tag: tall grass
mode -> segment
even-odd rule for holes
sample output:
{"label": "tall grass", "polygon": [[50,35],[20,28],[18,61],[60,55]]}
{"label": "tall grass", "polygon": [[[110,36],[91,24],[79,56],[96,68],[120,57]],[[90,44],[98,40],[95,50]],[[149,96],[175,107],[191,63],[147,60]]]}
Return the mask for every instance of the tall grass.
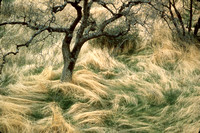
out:
{"label": "tall grass", "polygon": [[[131,53],[120,53],[111,55],[109,50],[94,47],[89,44],[85,44],[81,52],[76,65],[72,81],[71,83],[63,83],[59,81],[62,68],[62,56],[60,48],[61,42],[58,38],[53,46],[49,44],[49,40],[43,44],[34,45],[27,49],[22,49],[17,56],[10,56],[7,63],[4,68],[0,84],[0,132],[5,133],[37,133],[39,132],[50,133],[54,132],[59,133],[91,133],[102,133],[106,132],[111,133],[130,133],[141,132],[158,133],[162,132],[175,133],[193,133],[199,131],[200,117],[200,108],[200,76],[200,52],[194,39],[189,43],[178,39],[161,23],[157,23],[155,27],[152,39],[147,42],[140,42]],[[100,46],[102,42],[95,41],[95,45]],[[7,40],[3,36],[0,41]],[[11,46],[6,49],[13,49]],[[8,32],[5,34],[12,34]]]}

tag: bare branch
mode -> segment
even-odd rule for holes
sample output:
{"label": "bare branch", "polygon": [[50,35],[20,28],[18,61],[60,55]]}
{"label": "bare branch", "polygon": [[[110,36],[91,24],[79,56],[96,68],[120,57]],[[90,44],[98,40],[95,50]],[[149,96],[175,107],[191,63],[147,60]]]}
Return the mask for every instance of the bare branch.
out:
{"label": "bare branch", "polygon": [[[137,5],[141,4],[150,3],[150,0],[128,0],[125,2],[121,1],[122,5],[116,8],[114,3],[105,2],[104,0],[64,0],[64,3],[59,5],[55,5],[49,2],[48,9],[41,13],[35,14],[29,13],[20,19],[17,18],[17,21],[7,22],[0,23],[0,26],[9,25],[21,25],[21,27],[27,27],[36,32],[32,36],[26,43],[22,44],[16,45],[16,51],[12,51],[7,53],[3,55],[3,62],[0,68],[1,72],[6,61],[6,57],[10,55],[15,55],[19,53],[20,47],[28,47],[35,37],[42,33],[44,31],[61,33],[65,34],[62,44],[62,50],[64,65],[61,78],[61,81],[71,81],[71,79],[75,64],[81,49],[84,43],[85,42],[93,38],[96,38],[102,36],[117,37],[122,36],[128,33],[131,29],[131,25],[136,23],[137,21],[132,22],[130,18],[130,12],[132,11],[132,7]],[[76,15],[73,14],[74,16],[73,20],[71,20],[67,27],[62,28],[63,23],[58,25],[59,18],[57,21],[56,19],[56,13],[63,11],[67,6],[67,4],[73,7],[76,11]],[[97,25],[97,20],[93,19],[90,11],[94,2],[107,10],[111,15],[105,20],[101,23]],[[119,30],[109,32],[110,28],[117,23],[114,23],[119,20],[119,22],[123,22],[123,26],[118,27]],[[72,39],[75,40],[73,49],[71,50],[70,46],[72,45]],[[44,40],[48,35],[46,36],[41,36]],[[138,6],[135,8],[139,10],[142,8],[138,8]],[[46,17],[42,18],[47,14],[47,19]]]}
{"label": "bare branch", "polygon": [[31,37],[26,43],[22,44],[16,45],[16,51],[12,52],[14,51],[9,52],[5,54],[4,53],[2,59],[3,61],[0,66],[0,74],[1,76],[2,72],[4,66],[6,62],[6,57],[10,55],[15,55],[19,53],[20,46],[21,47],[29,47],[30,43],[34,40],[33,39],[47,29],[45,28],[42,29],[38,31],[34,34],[31,36]]}
{"label": "bare branch", "polygon": [[[150,3],[150,1],[140,0],[136,1],[130,1],[127,3],[123,3],[123,4],[119,9],[117,13],[112,13],[113,16],[110,18],[102,22],[100,26],[99,27],[96,32],[90,33],[89,35],[85,35],[82,39],[83,43],[84,42],[91,39],[102,36],[107,36],[118,37],[118,36],[126,34],[130,29],[130,24],[127,25],[127,30],[120,32],[119,32],[116,34],[111,34],[104,31],[107,26],[118,19],[124,16],[127,16],[129,13],[132,7],[136,5],[146,3]],[[104,4],[107,4],[102,2],[102,7],[103,6],[107,6]],[[100,2],[102,1],[98,0],[98,2]],[[106,9],[109,10],[111,9]],[[108,7],[104,7],[106,8]]]}
{"label": "bare branch", "polygon": [[173,0],[173,4],[172,5],[174,9],[180,23],[181,24],[183,36],[185,36],[185,29],[184,25],[181,14],[180,13],[177,9],[175,3],[175,1]]}
{"label": "bare branch", "polygon": [[76,3],[71,3],[72,6],[76,9],[77,13],[77,17],[76,18],[71,25],[69,29],[71,30],[69,31],[74,31],[75,28],[80,21],[82,17],[82,11],[81,13],[82,7],[78,5],[78,2],[74,2]]}
{"label": "bare branch", "polygon": [[[98,0],[97,3],[106,9],[113,15],[115,15],[115,13],[106,5],[109,4],[101,0]],[[112,5],[113,5],[114,8],[116,9],[114,5],[113,4],[114,3],[109,3]]]}
{"label": "bare branch", "polygon": [[55,6],[52,8],[52,12],[55,13],[56,13],[63,10],[66,6],[68,2],[66,1],[68,0],[64,0],[64,4],[62,5]]}
{"label": "bare branch", "polygon": [[23,25],[33,30],[36,30],[45,29],[50,32],[57,32],[64,33],[69,32],[69,29],[68,28],[64,28],[58,27],[60,28],[56,27],[52,27],[43,25],[35,25],[37,26],[32,25],[28,22],[15,21],[13,22],[8,22],[0,23],[0,26],[9,25]]}

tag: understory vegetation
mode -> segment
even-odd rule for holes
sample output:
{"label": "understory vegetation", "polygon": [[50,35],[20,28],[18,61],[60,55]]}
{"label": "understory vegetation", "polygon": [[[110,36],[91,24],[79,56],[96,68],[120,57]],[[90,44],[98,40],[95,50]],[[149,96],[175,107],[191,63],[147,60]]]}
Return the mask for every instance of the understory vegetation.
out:
{"label": "understory vegetation", "polygon": [[[159,20],[154,23],[152,35],[149,39],[145,39],[143,34],[138,29],[118,38],[104,37],[94,39],[85,43],[79,55],[74,71],[72,82],[61,82],[60,77],[63,65],[61,46],[63,35],[52,33],[53,39],[47,36],[45,41],[35,42],[29,47],[20,49],[19,54],[6,57],[7,61],[3,69],[0,82],[0,133],[163,133],[198,133],[200,128],[200,45],[198,40],[188,35],[184,39],[179,37],[171,31],[163,21]],[[24,41],[20,37],[26,32],[28,37],[30,31],[21,31],[20,26],[13,26],[11,31],[5,31],[10,26],[6,26],[0,30],[0,45],[6,49],[12,50],[16,47],[4,42],[13,38],[17,41]],[[39,36],[36,40],[40,40]],[[45,36],[45,33],[40,36]],[[6,36],[1,35],[6,34]]]}
{"label": "understory vegetation", "polygon": [[[54,45],[53,51],[49,52],[49,46],[45,45],[42,51],[33,51],[29,49],[25,49],[16,56],[10,56],[9,61],[6,65],[2,78],[0,86],[0,132],[7,133],[56,132],[67,133],[88,132],[122,132],[126,133],[130,132],[150,132],[155,133],[166,132],[173,133],[184,132],[191,133],[198,132],[200,120],[199,114],[200,100],[200,67],[200,52],[197,46],[198,43],[193,40],[189,44],[178,39],[176,41],[169,30],[157,26],[154,33],[151,41],[139,41],[137,45],[132,53],[125,53],[113,55],[111,51],[107,49],[96,48],[88,43],[83,49],[79,57],[75,70],[72,83],[62,83],[59,79],[61,73],[62,65],[61,54],[59,45]],[[41,55],[34,55],[35,52],[41,53]],[[185,48],[181,47],[183,44]]]}

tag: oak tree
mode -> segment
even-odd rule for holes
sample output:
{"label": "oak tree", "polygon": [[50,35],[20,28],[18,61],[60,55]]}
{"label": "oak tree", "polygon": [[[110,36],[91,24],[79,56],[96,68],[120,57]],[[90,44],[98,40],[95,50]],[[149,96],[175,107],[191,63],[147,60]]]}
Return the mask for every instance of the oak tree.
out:
{"label": "oak tree", "polygon": [[[33,33],[29,39],[24,43],[20,44],[16,44],[16,51],[9,51],[2,56],[3,62],[0,67],[1,72],[3,67],[6,62],[6,57],[10,55],[15,55],[19,53],[21,47],[28,47],[32,44],[34,39],[39,36],[44,32],[55,33],[60,33],[65,35],[62,42],[63,68],[61,76],[61,81],[66,82],[71,82],[72,78],[73,71],[80,51],[85,42],[89,41],[89,40],[103,36],[107,36],[118,37],[124,35],[128,33],[133,23],[135,24],[138,21],[132,21],[135,13],[131,11],[135,8],[139,11],[138,5],[147,4],[151,1],[147,0],[121,0],[117,2],[113,0],[63,0],[57,3],[54,1],[50,0],[45,4],[47,5],[43,10],[39,7],[27,6],[30,11],[29,12],[20,14],[16,13],[10,14],[15,17],[8,17],[0,21],[0,26],[11,25],[19,25],[23,28],[27,28],[33,31]],[[66,24],[57,24],[57,14],[61,12],[61,13],[65,14],[66,20],[71,14],[69,12],[65,13],[65,8],[70,8],[68,7],[72,7],[76,13],[70,21]],[[106,18],[100,21],[96,18],[92,17],[91,10],[97,8],[95,7],[100,7],[107,11]],[[113,25],[114,23],[119,27],[124,27],[120,30],[116,30],[115,32],[110,32],[109,27]],[[122,23],[116,23],[120,18]],[[36,11],[36,13],[32,12]]]}

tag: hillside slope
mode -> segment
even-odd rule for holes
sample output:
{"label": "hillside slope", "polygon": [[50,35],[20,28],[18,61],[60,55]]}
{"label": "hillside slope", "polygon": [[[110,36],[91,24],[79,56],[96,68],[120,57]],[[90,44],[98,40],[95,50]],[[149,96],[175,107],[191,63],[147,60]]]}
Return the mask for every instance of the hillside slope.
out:
{"label": "hillside slope", "polygon": [[[200,127],[200,99],[200,51],[196,46],[197,42],[193,41],[183,42],[179,40],[174,40],[171,33],[164,28],[160,29],[158,28],[154,33],[152,40],[142,44],[131,54],[120,54],[112,57],[108,51],[91,47],[89,44],[84,47],[76,65],[72,83],[60,83],[59,78],[62,67],[62,60],[60,50],[60,42],[53,46],[46,46],[43,51],[32,49],[24,49],[19,55],[10,57],[8,63],[5,67],[0,86],[0,132],[5,133],[50,133],[54,132],[58,133],[76,133],[81,132],[102,133],[106,132],[111,133],[132,133],[139,132],[158,133],[162,132],[175,133],[191,133],[198,132]],[[186,51],[180,46],[184,44]]]}

